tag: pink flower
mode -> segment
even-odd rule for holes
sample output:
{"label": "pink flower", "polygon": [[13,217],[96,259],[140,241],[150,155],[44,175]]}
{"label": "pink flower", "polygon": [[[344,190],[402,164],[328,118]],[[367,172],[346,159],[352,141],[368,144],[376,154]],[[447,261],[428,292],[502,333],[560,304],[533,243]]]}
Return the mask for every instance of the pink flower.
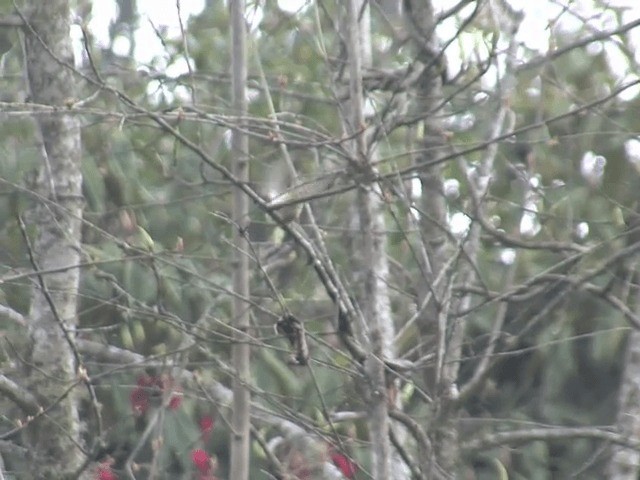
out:
{"label": "pink flower", "polygon": [[192,451],[191,456],[192,461],[197,469],[202,474],[209,474],[212,469],[212,464],[210,456],[202,449],[197,449]]}
{"label": "pink flower", "polygon": [[358,469],[357,465],[349,458],[345,455],[338,452],[334,451],[330,453],[330,457],[335,466],[336,466],[347,479],[353,479],[357,473]]}
{"label": "pink flower", "polygon": [[201,432],[201,437],[203,442],[207,442],[210,437],[215,424],[214,418],[210,415],[205,415],[199,419],[199,428]]}
{"label": "pink flower", "polygon": [[97,475],[96,480],[119,480],[115,474],[111,469],[109,463],[104,463],[100,464],[97,471]]}

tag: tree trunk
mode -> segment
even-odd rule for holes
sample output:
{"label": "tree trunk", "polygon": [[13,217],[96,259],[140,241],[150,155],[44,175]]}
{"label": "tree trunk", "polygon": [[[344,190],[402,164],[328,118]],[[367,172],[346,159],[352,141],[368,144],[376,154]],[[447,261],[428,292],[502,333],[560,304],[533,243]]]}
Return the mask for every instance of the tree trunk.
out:
{"label": "tree trunk", "polygon": [[[233,381],[233,399],[230,478],[240,480],[247,480],[249,476],[250,404],[250,348],[248,339],[249,321],[249,244],[247,236],[249,221],[248,213],[249,209],[248,197],[237,187],[233,195],[232,219],[234,223],[234,264],[233,287],[235,294],[233,301],[234,342],[232,352],[234,369],[237,371]],[[248,168],[248,139],[242,127],[242,119],[246,118],[247,110],[246,90],[247,84],[246,35],[245,10],[244,0],[231,0],[230,5],[231,14],[232,60],[232,93],[233,111],[239,120],[238,129],[233,131],[232,143],[233,159],[232,173],[239,182],[247,183],[249,179]]]}
{"label": "tree trunk", "polygon": [[[385,375],[384,360],[393,357],[392,341],[394,337],[394,327],[391,313],[387,283],[389,275],[389,268],[386,253],[385,223],[381,190],[378,184],[364,180],[357,193],[357,212],[360,235],[356,242],[360,258],[359,273],[363,287],[359,300],[367,329],[363,334],[368,352],[365,364],[367,374],[369,411],[369,433],[372,444],[372,478],[382,480],[404,477],[403,472],[396,468],[392,477],[392,459],[389,435],[389,398]],[[346,122],[349,135],[355,136],[352,148],[353,169],[367,177],[373,177],[374,152],[369,149],[366,132],[358,133],[366,125],[363,110],[362,67],[371,65],[371,54],[369,16],[369,9],[362,0],[349,0],[348,5],[347,23],[348,39],[349,89],[350,102]]]}
{"label": "tree trunk", "polygon": [[[432,383],[436,393],[434,420],[431,431],[434,447],[432,469],[436,465],[446,475],[459,476],[460,456],[457,424],[459,391],[458,378],[466,320],[455,315],[459,311],[467,311],[471,305],[471,296],[467,294],[452,300],[450,289],[453,279],[451,267],[443,259],[454,258],[456,270],[455,282],[460,285],[471,285],[476,279],[477,272],[475,267],[480,249],[480,225],[476,222],[471,225],[464,241],[465,259],[456,260],[458,254],[444,232],[449,227],[446,217],[446,205],[443,192],[442,165],[432,165],[419,174],[422,187],[421,202],[421,228],[425,251],[422,269],[426,282],[420,294],[420,305],[427,304],[419,325],[422,335],[426,336],[435,329],[436,345],[436,362],[434,376],[426,379],[427,384]],[[425,153],[417,159],[418,163],[429,163],[448,152],[443,130],[436,119],[442,116],[443,103],[442,82],[446,72],[443,55],[434,37],[435,21],[432,3],[407,0],[405,4],[405,17],[417,52],[415,68],[423,69],[416,83],[417,95],[420,100],[417,115],[425,115],[422,147]],[[474,174],[466,178],[472,200],[469,205],[473,218],[484,217],[486,213],[484,202],[490,186],[497,146],[493,144],[487,148]],[[515,83],[512,77],[516,44],[512,36],[499,105],[488,133],[489,139],[498,137],[513,126],[507,121],[510,113],[509,102]],[[478,365],[474,379],[482,379],[488,367],[491,350],[487,350]],[[513,24],[512,32],[516,32],[520,20],[517,15],[505,15]],[[471,171],[462,157],[459,161],[462,171]],[[500,331],[500,324],[496,322],[496,332]],[[433,469],[430,476],[437,476]]]}
{"label": "tree trunk", "polygon": [[[629,336],[619,397],[619,406],[617,424],[619,432],[629,439],[639,438],[640,434],[640,331],[633,329]],[[608,465],[607,478],[611,480],[637,480],[640,469],[640,451],[615,445],[612,449],[611,457]]]}
{"label": "tree trunk", "polygon": [[[624,361],[624,366],[618,398],[618,408],[616,425],[619,433],[630,439],[638,438],[640,434],[640,332],[634,327],[628,337]],[[636,480],[640,472],[640,454],[638,450],[612,445],[610,458],[607,467],[607,478],[614,480]],[[628,231],[627,244],[632,245],[640,240],[636,231],[640,223],[640,209],[636,208],[628,224]],[[623,285],[623,291],[628,292],[631,286],[638,283],[633,279],[637,280],[637,261],[633,260],[628,266],[627,283]],[[640,311],[640,293],[636,292],[630,299],[635,302],[635,308],[636,312]]]}
{"label": "tree trunk", "polygon": [[[35,119],[42,142],[42,161],[34,190],[37,205],[26,221],[36,232],[32,245],[28,245],[32,267],[39,271],[59,271],[37,276],[34,282],[29,318],[32,349],[30,357],[29,374],[32,390],[47,412],[33,422],[29,429],[30,451],[33,456],[29,478],[56,479],[77,470],[85,458],[81,450],[81,430],[73,385],[79,360],[74,355],[74,339],[77,322],[77,299],[80,271],[76,268],[63,269],[78,264],[80,260],[81,220],[83,206],[81,164],[81,141],[79,123],[73,116],[39,114]],[[73,55],[69,33],[70,8],[67,0],[49,0],[45,2],[35,1],[29,13],[25,30],[26,63],[31,99],[33,103],[62,107],[74,98]]]}
{"label": "tree trunk", "polygon": [[[448,227],[446,202],[443,193],[443,182],[442,173],[444,165],[440,164],[421,170],[419,174],[421,193],[419,202],[421,213],[419,223],[421,238],[418,247],[421,278],[417,279],[418,291],[418,308],[422,308],[417,324],[422,339],[434,338],[433,350],[423,351],[422,356],[436,352],[436,363],[433,369],[426,369],[424,381],[435,397],[434,416],[438,420],[430,426],[429,434],[435,448],[427,462],[430,467],[429,478],[441,478],[442,472],[453,475],[458,454],[457,443],[457,431],[450,421],[454,415],[449,410],[450,398],[454,393],[458,361],[447,364],[446,360],[454,353],[450,348],[451,337],[448,322],[448,313],[450,309],[450,285],[447,261],[454,254],[445,231]],[[446,144],[439,118],[443,98],[442,89],[442,58],[438,58],[439,50],[435,34],[435,18],[431,0],[406,0],[404,4],[404,19],[415,53],[414,69],[418,72],[422,69],[414,85],[416,101],[408,112],[410,116],[424,116],[422,138],[416,138],[422,152],[414,161],[418,165],[435,161],[446,153]]]}

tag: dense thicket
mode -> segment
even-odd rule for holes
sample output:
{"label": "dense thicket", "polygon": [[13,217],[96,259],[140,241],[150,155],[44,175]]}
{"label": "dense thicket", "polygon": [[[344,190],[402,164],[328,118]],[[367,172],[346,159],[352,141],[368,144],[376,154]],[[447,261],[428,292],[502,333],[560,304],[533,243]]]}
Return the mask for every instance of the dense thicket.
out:
{"label": "dense thicket", "polygon": [[[294,13],[276,1],[246,2],[248,86],[246,116],[232,100],[232,30],[227,2],[209,0],[201,11],[187,17],[184,4],[167,2],[174,20],[171,29],[151,20],[134,0],[120,0],[106,35],[96,4],[55,2],[1,2],[0,196],[1,470],[7,478],[229,478],[235,342],[247,340],[251,351],[248,387],[251,393],[250,479],[383,478],[389,470],[393,478],[637,478],[639,433],[635,423],[640,373],[637,271],[640,144],[637,11],[603,2],[541,2],[537,14],[501,0],[447,2],[404,0],[302,2]],[[248,135],[248,182],[232,166],[242,134]],[[250,202],[246,227],[232,199],[239,192]],[[248,258],[249,290],[238,289],[240,258]],[[239,315],[250,321],[249,337],[237,333]]]}

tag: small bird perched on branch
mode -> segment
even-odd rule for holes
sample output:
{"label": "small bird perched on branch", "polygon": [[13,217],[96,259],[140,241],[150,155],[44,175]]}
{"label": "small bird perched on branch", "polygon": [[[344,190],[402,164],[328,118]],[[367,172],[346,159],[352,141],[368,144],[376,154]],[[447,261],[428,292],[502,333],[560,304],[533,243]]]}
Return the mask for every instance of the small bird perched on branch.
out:
{"label": "small bird perched on branch", "polygon": [[308,363],[309,355],[309,351],[307,343],[303,324],[291,314],[287,313],[275,324],[276,332],[286,337],[292,348],[292,352],[289,363],[295,365],[305,365]]}

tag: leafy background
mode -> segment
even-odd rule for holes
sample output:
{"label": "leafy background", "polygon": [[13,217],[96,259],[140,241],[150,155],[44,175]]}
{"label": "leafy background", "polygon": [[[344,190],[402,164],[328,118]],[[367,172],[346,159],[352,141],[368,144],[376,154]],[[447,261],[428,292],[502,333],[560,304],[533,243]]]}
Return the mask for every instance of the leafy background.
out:
{"label": "leafy background", "polygon": [[[137,461],[145,468],[155,467],[173,477],[215,473],[198,467],[190,456],[198,448],[217,458],[216,474],[225,479],[228,455],[226,410],[206,395],[196,381],[180,378],[173,364],[192,372],[201,381],[229,382],[232,251],[230,212],[232,187],[188,149],[142,115],[131,114],[111,94],[99,93],[82,116],[84,192],[86,199],[79,337],[124,348],[145,356],[149,364],[122,368],[100,361],[89,363],[109,430],[104,441],[115,463],[139,441],[151,415],[161,415],[162,445],[145,442]],[[468,314],[461,377],[467,379],[485,345],[498,305],[485,301],[515,285],[528,285],[509,300],[499,357],[480,391],[465,403],[458,427],[467,436],[532,425],[607,425],[614,422],[625,343],[630,326],[619,310],[587,291],[544,276],[562,261],[567,266],[556,273],[573,277],[597,267],[634,240],[625,232],[636,213],[638,183],[638,97],[629,95],[500,141],[486,213],[508,235],[571,242],[589,249],[569,262],[569,252],[519,248],[512,267],[506,259],[514,252],[487,233],[476,265],[481,277],[474,309]],[[255,188],[266,196],[287,188],[281,154],[269,135],[269,108],[257,65],[260,61],[297,169],[311,183],[340,168],[341,149],[336,145],[304,146],[304,142],[342,136],[330,67],[322,54],[321,42],[336,59],[341,45],[335,31],[336,6],[326,1],[291,14],[269,1],[249,6],[261,11],[263,20],[251,26],[250,56],[251,178]],[[184,37],[174,36],[156,25],[164,49],[145,64],[114,51],[114,44],[126,37],[135,46],[135,29],[147,20],[136,15],[135,0],[118,0],[119,16],[109,25],[110,44],[99,44],[88,29],[91,59],[85,53],[80,70],[91,76],[90,60],[106,82],[153,112],[186,112],[173,118],[172,126],[229,169],[229,129],[222,124],[230,112],[228,10],[223,1],[210,1],[200,13],[184,19]],[[331,324],[335,312],[302,253],[293,248],[270,277],[287,307],[306,324],[313,358],[312,369],[288,366],[288,346],[272,327],[282,313],[280,303],[257,267],[251,280],[255,342],[253,354],[254,395],[272,412],[319,432],[336,449],[338,439],[325,420],[322,412],[358,411],[363,407],[356,363],[343,352]],[[618,88],[639,63],[627,33],[573,50],[540,68],[518,70],[510,103],[516,130],[597,100]],[[509,37],[478,16],[446,52],[451,64],[464,66],[443,89],[447,104],[437,113],[451,150],[475,145],[489,137],[488,128],[500,102],[503,39]],[[0,262],[4,278],[28,268],[26,248],[14,218],[33,203],[28,191],[39,153],[30,116],[4,116],[0,135]],[[496,460],[516,479],[601,478],[605,456],[601,441],[580,439],[531,442],[517,447],[469,451],[463,461],[478,478],[495,478]],[[415,308],[417,268],[410,245],[413,212],[392,198],[388,203],[388,253],[391,263],[392,310],[399,330]],[[311,202],[331,256],[342,274],[353,268],[349,249],[353,192]],[[372,8],[374,69],[388,69],[412,63],[411,52],[395,45],[382,8]],[[302,478],[312,478],[327,452],[301,452],[271,426],[259,426],[260,435],[275,445],[283,461]],[[382,173],[410,166],[415,131],[411,125],[392,130],[378,142]],[[20,45],[9,36],[2,64],[1,90],[4,102],[25,102]],[[367,435],[363,418],[338,424],[339,448],[360,466],[354,478],[367,478]],[[452,192],[446,201],[452,228],[470,212],[468,187],[460,162],[448,161],[443,172]],[[256,257],[287,244],[287,239],[259,208],[252,207],[250,235]],[[431,413],[420,392],[433,393],[420,374],[410,374],[401,389],[406,412],[419,421]],[[0,283],[1,302],[28,315],[30,278]],[[587,29],[624,24],[625,10],[594,3],[589,18],[580,20]],[[430,346],[409,326],[395,344],[398,355],[412,360]],[[14,347],[24,341],[22,330],[3,320],[3,370],[15,365]],[[550,28],[557,49],[584,37],[584,30],[562,28],[562,15]],[[265,454],[255,445],[251,478],[267,478]],[[589,281],[598,288],[614,282],[623,272],[610,267]],[[374,91],[370,103],[374,122],[391,95]],[[541,53],[521,45],[516,63],[529,62]],[[78,5],[79,21],[92,20],[91,2]],[[190,64],[188,73],[169,77],[171,65]],[[481,64],[496,51],[500,61],[483,73]],[[470,166],[482,158],[482,151],[464,156]],[[212,434],[203,431],[202,420],[216,422]],[[81,96],[93,95],[96,88],[85,82]],[[530,229],[522,227],[527,208],[532,212]],[[438,30],[443,46],[448,39],[445,23]],[[3,428],[12,428],[12,414],[2,416]],[[534,189],[523,186],[526,175],[536,179]],[[603,171],[584,169],[590,160]],[[515,268],[511,284],[504,284],[510,269]],[[6,1],[1,6],[6,13],[14,7]],[[318,36],[317,13],[324,37]]]}

